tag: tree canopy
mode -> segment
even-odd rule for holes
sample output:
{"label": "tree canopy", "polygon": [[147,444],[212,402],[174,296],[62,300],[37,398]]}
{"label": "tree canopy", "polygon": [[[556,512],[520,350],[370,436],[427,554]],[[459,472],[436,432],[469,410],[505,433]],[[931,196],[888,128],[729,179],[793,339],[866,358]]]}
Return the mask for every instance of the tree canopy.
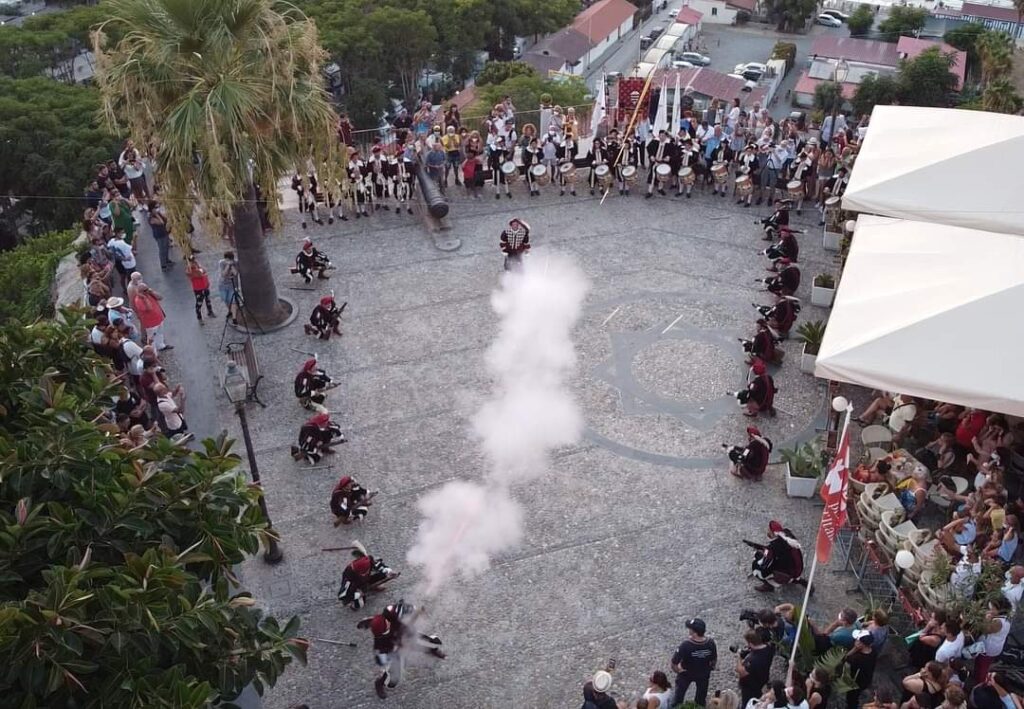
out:
{"label": "tree canopy", "polygon": [[950,96],[956,90],[957,78],[951,71],[954,60],[953,54],[943,54],[938,47],[931,47],[911,60],[904,60],[901,64],[898,76],[898,99],[901,104],[919,106],[942,107],[950,105]]}
{"label": "tree canopy", "polygon": [[[483,111],[501,101],[504,96],[509,96],[519,112],[517,120],[521,122],[531,122],[528,112],[535,112],[541,103],[541,94],[550,94],[553,105],[559,105],[565,108],[582,104],[587,93],[587,88],[581,77],[569,77],[557,79],[548,79],[533,75],[518,75],[498,84],[490,84],[478,87],[481,101],[476,105],[482,105]],[[532,122],[537,122],[534,113]],[[471,111],[467,110],[467,119]]]}
{"label": "tree canopy", "polygon": [[766,9],[769,20],[774,23],[779,31],[786,32],[794,32],[804,28],[808,18],[815,12],[817,5],[816,0],[767,0]]}
{"label": "tree canopy", "polygon": [[256,501],[258,493],[236,470],[238,460],[226,440],[207,440],[199,453],[160,437],[139,448],[128,448],[110,433],[117,428],[103,420],[117,390],[106,364],[82,344],[85,322],[67,310],[63,322],[45,321],[26,327],[17,322],[0,328],[0,476],[0,655],[0,706],[155,707],[200,707],[232,699],[250,683],[259,691],[275,682],[293,657],[304,661],[307,643],[298,637],[298,619],[284,625],[261,614],[248,594],[229,591],[231,568],[258,549],[258,536],[266,531]]}
{"label": "tree canopy", "polygon": [[873,25],[875,19],[874,14],[870,6],[865,4],[858,4],[858,6],[846,21],[847,26],[850,32],[851,36],[858,37],[866,35]]}
{"label": "tree canopy", "polygon": [[898,78],[886,75],[881,76],[872,74],[865,77],[859,85],[851,103],[856,116],[869,114],[876,105],[891,105],[896,99],[899,91]]}
{"label": "tree canopy", "polygon": [[882,40],[894,43],[898,41],[900,36],[907,35],[911,36],[924,27],[928,16],[928,9],[911,6],[892,5],[889,9],[889,15],[877,26]]}
{"label": "tree canopy", "polygon": [[536,71],[529,64],[519,61],[508,62],[500,61],[488,61],[475,79],[475,85],[480,86],[491,84],[499,84],[515,76],[536,76]]}
{"label": "tree canopy", "polygon": [[822,81],[815,87],[814,96],[814,104],[815,108],[829,114],[838,103],[841,107],[842,100],[841,96],[842,88],[839,83],[831,81]]}

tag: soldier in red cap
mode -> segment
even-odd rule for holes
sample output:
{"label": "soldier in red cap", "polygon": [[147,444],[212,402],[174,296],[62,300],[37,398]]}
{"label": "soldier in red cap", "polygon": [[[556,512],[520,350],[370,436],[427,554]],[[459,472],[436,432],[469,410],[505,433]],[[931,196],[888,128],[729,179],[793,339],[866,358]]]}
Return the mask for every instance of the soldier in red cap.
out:
{"label": "soldier in red cap", "polygon": [[380,614],[361,620],[356,626],[361,629],[370,629],[374,638],[373,644],[376,664],[383,669],[374,684],[378,698],[386,699],[387,693],[386,688],[396,688],[401,679],[404,666],[403,654],[412,650],[418,650],[439,659],[445,659],[446,655],[441,649],[442,641],[438,636],[419,633],[409,628],[419,614],[414,606],[405,604],[401,599],[397,604],[387,606]]}
{"label": "soldier in red cap", "polygon": [[306,238],[300,251],[295,257],[295,266],[290,269],[291,273],[300,274],[306,284],[312,283],[313,273],[317,271],[317,277],[321,279],[328,279],[327,271],[333,268],[331,261],[325,254],[314,247],[311,239]]}
{"label": "soldier in red cap", "polygon": [[336,517],[334,525],[335,527],[365,518],[368,513],[368,507],[377,493],[368,491],[351,477],[346,475],[341,477],[332,491],[330,502],[330,509]]}
{"label": "soldier in red cap", "polygon": [[736,393],[736,397],[740,405],[746,406],[747,410],[743,415],[754,418],[763,412],[774,417],[776,413],[774,406],[774,397],[777,390],[772,377],[767,372],[767,367],[761,359],[754,359],[751,368],[752,377],[747,388]]}
{"label": "soldier in red cap", "polygon": [[778,269],[778,274],[773,276],[767,277],[763,281],[768,291],[778,295],[783,295],[790,296],[794,295],[800,284],[801,276],[800,269],[787,257],[782,257],[776,261]]}
{"label": "soldier in red cap", "polygon": [[772,267],[767,270],[773,271],[778,270],[778,264],[780,259],[787,258],[792,262],[797,262],[799,254],[799,246],[794,232],[786,226],[779,229],[779,241],[766,248],[763,252],[773,263]]}
{"label": "soldier in red cap", "polygon": [[770,520],[767,536],[769,541],[767,546],[744,540],[745,544],[757,550],[752,565],[752,575],[762,582],[755,589],[762,592],[771,592],[781,585],[795,583],[807,586],[807,580],[800,578],[803,572],[803,555],[802,548],[792,532],[776,520]]}
{"label": "soldier in red cap", "polygon": [[521,268],[523,255],[529,251],[531,247],[529,239],[530,227],[526,222],[518,218],[513,218],[506,229],[500,234],[500,248],[505,255],[504,268],[506,271]]}
{"label": "soldier in red cap", "polygon": [[737,477],[755,481],[760,481],[768,465],[771,451],[773,447],[771,441],[766,437],[755,427],[751,426],[746,429],[748,436],[748,443],[744,446],[734,446],[729,448],[728,456],[732,464],[730,472]]}
{"label": "soldier in red cap", "polygon": [[337,307],[333,294],[322,297],[310,316],[309,323],[304,325],[305,333],[315,335],[323,340],[329,340],[332,334],[342,335],[340,328],[340,317],[347,303],[342,304],[341,308]]}
{"label": "soldier in red cap", "polygon": [[741,340],[744,351],[748,353],[747,365],[758,359],[778,365],[782,362],[785,352],[777,347],[779,340],[777,336],[768,325],[764,318],[756,320],[757,332],[751,340]]}
{"label": "soldier in red cap", "polygon": [[800,302],[798,298],[778,293],[776,297],[776,301],[774,305],[755,306],[762,316],[767,320],[768,324],[778,335],[779,339],[786,340],[800,310]]}
{"label": "soldier in red cap", "polygon": [[331,377],[322,369],[318,367],[318,361],[315,356],[306,361],[294,381],[294,392],[300,403],[305,408],[323,413],[327,410],[323,407],[326,397],[326,391],[334,386]]}
{"label": "soldier in red cap", "polygon": [[368,554],[367,550],[357,541],[353,541],[352,555],[354,558],[343,571],[341,584],[337,596],[338,600],[353,610],[358,610],[364,606],[366,594],[381,590],[383,584],[398,577],[400,573],[389,568],[382,559],[376,558]]}
{"label": "soldier in red cap", "polygon": [[291,446],[291,455],[296,461],[304,459],[311,465],[315,464],[321,460],[324,454],[334,454],[332,443],[346,443],[345,438],[337,424],[331,422],[329,414],[325,413],[319,413],[307,420],[300,429],[298,437],[298,446]]}

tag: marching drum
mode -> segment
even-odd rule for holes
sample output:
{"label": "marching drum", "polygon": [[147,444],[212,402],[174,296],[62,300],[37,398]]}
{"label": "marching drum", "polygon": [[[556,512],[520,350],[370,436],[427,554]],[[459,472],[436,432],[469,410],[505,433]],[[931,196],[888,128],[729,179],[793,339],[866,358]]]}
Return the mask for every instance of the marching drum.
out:
{"label": "marching drum", "polygon": [[575,165],[571,162],[564,162],[559,168],[559,172],[564,182],[572,184],[576,182],[576,170]]}
{"label": "marching drum", "polygon": [[724,162],[716,162],[711,169],[711,173],[715,183],[718,184],[724,184],[728,178],[728,165]]}
{"label": "marching drum", "polygon": [[678,175],[683,185],[688,186],[694,185],[696,181],[696,175],[693,169],[689,167],[683,167],[679,169]]}
{"label": "marching drum", "polygon": [[803,182],[799,180],[794,180],[787,183],[787,190],[789,197],[795,200],[801,200],[804,196],[804,191]]}
{"label": "marching drum", "polygon": [[671,168],[668,164],[660,163],[655,168],[655,172],[658,182],[664,185],[669,180],[671,173]]}
{"label": "marching drum", "polygon": [[602,188],[606,188],[610,186],[612,182],[612,176],[610,168],[607,164],[601,164],[594,167],[596,181]]}
{"label": "marching drum", "polygon": [[747,175],[743,175],[735,179],[735,188],[736,192],[740,197],[744,197],[750,195],[753,189],[753,186],[750,177]]}
{"label": "marching drum", "polygon": [[628,185],[636,184],[637,178],[637,168],[633,165],[626,165],[621,168],[621,173],[623,181]]}
{"label": "marching drum", "polygon": [[841,221],[842,217],[841,210],[841,196],[829,196],[824,203],[825,217],[829,230],[835,232],[840,232],[842,229]]}
{"label": "marching drum", "polygon": [[550,177],[550,173],[547,166],[540,164],[535,164],[530,169],[530,173],[532,176],[533,180],[537,185],[542,186],[548,184]]}
{"label": "marching drum", "polygon": [[503,163],[500,168],[506,182],[509,184],[515,183],[519,176],[518,171],[514,162],[510,160]]}

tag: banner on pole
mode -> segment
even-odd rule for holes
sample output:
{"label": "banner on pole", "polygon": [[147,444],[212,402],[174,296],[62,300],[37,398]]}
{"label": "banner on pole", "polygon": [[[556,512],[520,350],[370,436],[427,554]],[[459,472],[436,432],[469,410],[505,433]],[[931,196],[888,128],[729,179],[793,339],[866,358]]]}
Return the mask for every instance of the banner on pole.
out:
{"label": "banner on pole", "polygon": [[821,496],[824,502],[824,508],[818,534],[816,550],[819,560],[824,563],[829,560],[834,543],[839,531],[847,520],[847,500],[850,470],[849,465],[850,450],[849,445],[849,426],[845,425],[840,442],[821,489]]}

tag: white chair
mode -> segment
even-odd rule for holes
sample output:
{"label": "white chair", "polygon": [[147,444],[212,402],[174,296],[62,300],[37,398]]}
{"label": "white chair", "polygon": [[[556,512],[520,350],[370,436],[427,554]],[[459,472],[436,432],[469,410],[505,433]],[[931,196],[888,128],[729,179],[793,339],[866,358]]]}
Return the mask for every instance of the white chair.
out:
{"label": "white chair", "polygon": [[865,448],[880,448],[887,451],[891,448],[893,435],[889,428],[876,424],[865,427],[861,433],[861,441]]}

